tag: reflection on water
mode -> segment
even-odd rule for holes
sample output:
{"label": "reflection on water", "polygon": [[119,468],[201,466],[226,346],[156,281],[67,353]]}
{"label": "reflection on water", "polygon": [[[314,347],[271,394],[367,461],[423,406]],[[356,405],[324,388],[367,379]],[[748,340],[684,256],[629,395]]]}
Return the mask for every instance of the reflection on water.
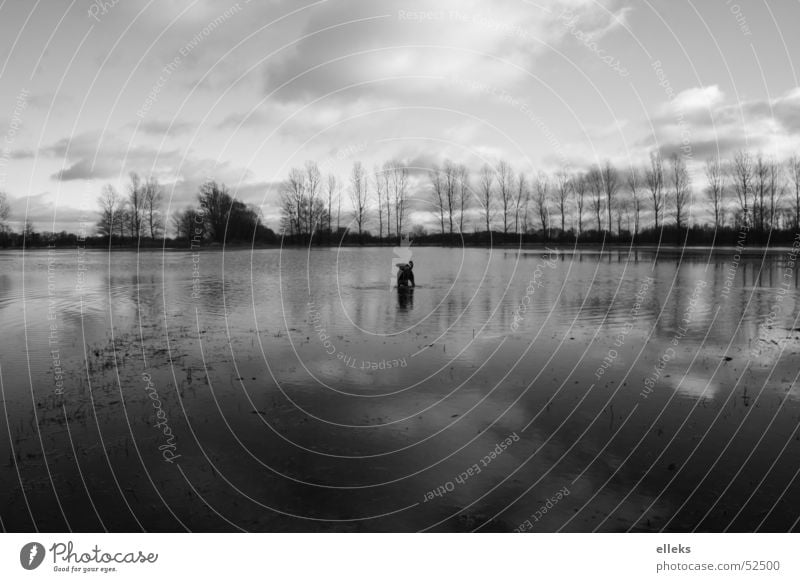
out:
{"label": "reflection on water", "polygon": [[398,303],[398,307],[400,311],[407,311],[413,308],[414,300],[414,290],[405,288],[399,288],[397,293]]}
{"label": "reflection on water", "polygon": [[[66,251],[0,255],[0,376],[5,413],[0,438],[7,453],[0,475],[0,514],[8,529],[149,530],[513,530],[532,517],[544,501],[565,488],[570,492],[532,526],[533,531],[650,530],[787,530],[796,526],[798,437],[797,357],[800,350],[798,274],[786,250],[751,254],[734,263],[730,253],[561,250],[555,259],[539,251],[413,248],[417,288],[402,291],[390,285],[395,273],[391,248],[213,252],[191,253],[89,253],[82,258],[83,284],[78,285],[78,255]],[[169,428],[177,460],[164,461],[165,426]],[[153,390],[163,407],[162,419],[153,413]],[[519,436],[500,453],[490,454],[510,435]],[[482,471],[455,481],[476,463]]]}

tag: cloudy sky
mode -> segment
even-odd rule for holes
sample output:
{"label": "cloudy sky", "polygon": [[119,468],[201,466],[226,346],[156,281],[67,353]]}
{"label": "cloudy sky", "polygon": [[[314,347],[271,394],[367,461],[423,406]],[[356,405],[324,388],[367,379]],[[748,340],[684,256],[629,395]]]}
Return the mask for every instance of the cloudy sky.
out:
{"label": "cloudy sky", "polygon": [[[16,222],[28,216],[40,230],[75,228],[82,215],[90,214],[103,183],[123,186],[128,171],[156,176],[166,187],[171,211],[188,205],[200,183],[209,177],[226,182],[243,200],[262,206],[269,226],[277,227],[276,187],[292,167],[312,158],[343,178],[356,158],[368,166],[396,156],[421,169],[449,158],[474,167],[503,158],[529,174],[610,159],[622,167],[640,163],[651,149],[684,152],[700,183],[699,164],[709,156],[727,157],[741,146],[780,157],[798,149],[800,133],[800,85],[792,56],[800,54],[800,2],[753,0],[560,0],[426,0],[229,1],[225,0],[0,0],[0,189],[8,193]],[[414,193],[425,196],[421,183]]]}

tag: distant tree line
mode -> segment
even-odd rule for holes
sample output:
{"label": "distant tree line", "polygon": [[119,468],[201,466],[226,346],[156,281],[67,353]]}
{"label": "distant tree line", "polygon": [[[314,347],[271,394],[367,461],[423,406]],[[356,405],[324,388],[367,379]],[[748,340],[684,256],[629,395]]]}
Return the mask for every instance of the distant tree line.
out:
{"label": "distant tree line", "polygon": [[163,190],[157,179],[151,177],[144,179],[134,172],[129,175],[126,191],[123,195],[110,184],[104,185],[98,199],[96,234],[87,236],[80,241],[76,233],[37,232],[31,222],[26,221],[21,233],[12,232],[7,226],[10,213],[6,194],[0,192],[0,246],[74,246],[78,241],[90,246],[198,246],[210,244],[239,243],[276,244],[278,240],[274,232],[263,225],[259,209],[233,197],[225,185],[210,180],[200,186],[196,204],[174,213],[171,220],[175,238],[167,237],[167,227],[163,211]]}
{"label": "distant tree line", "polygon": [[[509,235],[535,236],[539,239],[632,240],[643,242],[682,242],[691,239],[713,242],[715,231],[726,239],[730,238],[728,231],[745,227],[754,234],[755,242],[765,242],[768,236],[785,239],[781,233],[797,231],[800,224],[800,160],[796,155],[782,162],[741,150],[731,160],[709,159],[705,161],[699,199],[692,204],[693,185],[684,157],[676,153],[665,160],[658,152],[651,152],[647,165],[620,169],[608,161],[578,170],[561,170],[549,175],[543,171],[527,178],[524,172],[515,173],[507,161],[482,165],[475,184],[469,182],[469,173],[463,166],[447,161],[429,172],[429,188],[440,226],[440,238],[464,232],[464,214],[471,206],[482,219],[483,232],[497,232],[507,239]],[[689,207],[696,212],[690,225]]]}
{"label": "distant tree line", "polygon": [[[800,229],[800,157],[781,161],[740,149],[731,160],[712,158],[705,160],[695,189],[685,158],[677,153],[666,158],[653,150],[644,165],[619,168],[609,161],[579,169],[565,168],[552,173],[541,172],[530,174],[514,170],[506,160],[481,166],[474,176],[466,166],[449,160],[428,170],[415,192],[429,200],[439,233],[427,233],[422,226],[405,224],[410,192],[409,168],[397,159],[375,167],[370,175],[358,160],[353,164],[349,179],[339,191],[336,175],[323,177],[315,161],[291,170],[281,189],[281,230],[293,242],[326,241],[332,236],[363,240],[370,226],[378,231],[369,235],[378,241],[391,241],[403,233],[412,233],[418,241],[454,244],[461,240],[475,244],[547,241],[555,240],[693,244],[727,244],[737,242],[738,231],[746,228],[750,243],[790,240],[788,235]],[[349,206],[343,215],[349,226],[342,230],[342,200],[346,189]]]}
{"label": "distant tree line", "polygon": [[31,246],[76,246],[79,238],[77,234],[65,231],[57,232],[37,232],[32,221],[26,220],[20,233],[13,231],[9,226],[9,220],[11,216],[10,207],[7,195],[0,190],[0,248]]}
{"label": "distant tree line", "polygon": [[[677,153],[664,159],[658,151],[651,152],[645,164],[619,168],[609,161],[582,168],[563,168],[552,173],[515,171],[505,160],[483,165],[473,174],[467,166],[448,160],[421,173],[396,159],[374,166],[371,173],[357,160],[345,181],[323,172],[313,160],[291,170],[279,189],[281,237],[263,224],[259,209],[234,197],[225,185],[210,181],[200,185],[196,203],[172,214],[170,222],[175,239],[169,239],[163,209],[163,192],[158,180],[131,173],[124,195],[106,184],[98,198],[97,235],[87,238],[87,244],[123,245],[256,243],[261,244],[388,244],[409,233],[419,241],[440,244],[478,244],[550,241],[721,244],[735,244],[744,229],[749,243],[785,242],[800,229],[800,156],[781,161],[740,149],[731,160],[708,158],[693,180],[684,157]],[[0,246],[71,244],[72,233],[37,233],[29,221],[19,234],[8,229],[9,209],[7,197],[0,191]],[[412,188],[415,198],[428,201],[436,232],[427,232],[421,224],[408,224]]]}

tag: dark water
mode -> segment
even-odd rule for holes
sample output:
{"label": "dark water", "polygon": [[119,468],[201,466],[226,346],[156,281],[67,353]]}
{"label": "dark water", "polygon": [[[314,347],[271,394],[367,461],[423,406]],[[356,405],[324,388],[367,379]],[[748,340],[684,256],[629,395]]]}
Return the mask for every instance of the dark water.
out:
{"label": "dark water", "polygon": [[554,531],[778,531],[797,530],[800,513],[800,443],[798,277],[789,249],[738,257],[707,252],[549,251],[413,248],[417,289],[403,294],[390,288],[395,256],[390,248],[326,250],[113,253],[37,252],[0,254],[0,375],[3,406],[0,424],[0,517],[4,530],[137,530]]}

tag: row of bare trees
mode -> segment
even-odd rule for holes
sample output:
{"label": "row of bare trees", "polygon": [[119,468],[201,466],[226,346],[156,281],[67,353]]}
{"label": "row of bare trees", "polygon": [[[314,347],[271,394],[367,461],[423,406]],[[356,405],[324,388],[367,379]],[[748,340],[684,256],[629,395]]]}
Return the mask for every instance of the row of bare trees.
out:
{"label": "row of bare trees", "polygon": [[442,232],[445,233],[445,222],[447,222],[450,234],[454,234],[454,223],[459,233],[463,231],[465,212],[469,206],[471,194],[469,182],[469,172],[465,165],[454,163],[448,160],[442,168],[434,167],[430,172],[430,177],[434,199],[434,206],[439,216]]}
{"label": "row of bare trees", "polygon": [[[383,224],[385,215],[386,237],[399,236],[403,233],[407,212],[409,185],[409,169],[400,160],[392,160],[384,163],[382,167],[375,166],[373,172],[373,188],[376,194],[377,212],[379,223],[378,234],[379,238],[383,238],[384,234]],[[357,208],[360,208],[359,233],[361,234],[361,225],[369,208],[369,199],[366,195]],[[356,170],[361,164],[358,162],[354,165],[351,184],[362,170]]]}
{"label": "row of bare trees", "polygon": [[[744,226],[762,233],[775,229],[800,229],[800,155],[782,161],[741,149],[729,160],[713,158],[694,166],[695,188],[685,158],[676,154],[665,159],[657,152],[651,152],[645,164],[619,169],[609,161],[583,169],[564,168],[550,174],[517,172],[505,160],[481,166],[474,179],[468,166],[447,160],[420,175],[398,160],[388,161],[368,172],[360,161],[354,163],[347,180],[340,182],[334,174],[324,175],[315,161],[291,170],[280,188],[281,226],[285,234],[306,238],[321,232],[341,232],[343,223],[360,236],[375,227],[379,239],[398,237],[410,229],[406,223],[412,192],[421,199],[427,196],[442,235],[464,233],[466,228],[487,232],[500,230],[505,234],[541,233],[546,237],[553,233],[570,233],[579,236],[587,232],[638,235],[643,228],[677,227],[678,231],[694,224],[710,222],[715,228]],[[156,179],[131,173],[124,195],[107,184],[98,199],[99,209],[98,234],[109,239],[156,239],[166,234],[162,188]],[[263,229],[259,210],[236,199],[223,186],[210,181],[199,188],[198,205],[173,214],[172,223],[178,238],[192,238],[201,227],[204,239],[219,242],[232,238],[244,240]],[[6,195],[0,192],[0,232],[8,231],[9,205]]]}
{"label": "row of bare trees", "polygon": [[442,234],[453,234],[455,223],[463,233],[465,216],[470,209],[485,231],[500,230],[505,234],[538,231],[545,233],[558,229],[580,235],[590,229],[597,232],[638,234],[643,225],[659,229],[670,224],[679,230],[689,228],[690,222],[703,223],[705,212],[715,227],[744,225],[759,231],[800,227],[800,159],[796,156],[782,162],[742,150],[736,153],[732,160],[709,159],[704,162],[700,198],[694,201],[692,180],[685,158],[677,153],[665,159],[656,151],[650,154],[646,165],[619,170],[610,161],[579,170],[562,169],[551,175],[541,172],[530,177],[523,172],[515,173],[510,164],[502,160],[494,165],[485,164],[480,170],[476,185],[471,184],[467,167],[449,161],[429,171],[429,190]]}
{"label": "row of bare trees", "polygon": [[[349,202],[351,223],[359,236],[364,234],[374,214],[377,219],[378,238],[397,236],[404,231],[407,212],[409,185],[409,169],[399,160],[392,160],[374,168],[373,173],[369,175],[360,161],[354,163],[347,183],[341,185],[335,174],[328,174],[324,178],[317,162],[307,161],[303,168],[294,168],[290,170],[288,178],[282,183],[280,191],[281,229],[287,235],[307,240],[316,234],[340,232],[342,224],[342,203],[346,196]],[[336,230],[332,229],[334,214],[336,218]]]}
{"label": "row of bare trees", "polygon": [[136,239],[145,238],[155,239],[163,235],[164,229],[161,207],[163,199],[162,189],[158,181],[152,177],[143,180],[136,172],[129,174],[129,181],[126,194],[122,195],[110,184],[105,185],[98,199],[99,211],[99,219],[97,225],[98,234],[105,237],[132,238]]}
{"label": "row of bare trees", "polygon": [[[289,175],[281,187],[281,200],[282,230],[289,235],[296,235],[307,236],[316,231],[331,226],[332,208],[333,201],[337,188],[336,176],[328,175],[327,192],[323,192],[323,179],[322,174],[316,162],[307,162],[304,168],[294,168],[290,170]],[[323,195],[327,194],[328,205],[326,206]]]}
{"label": "row of bare trees", "polygon": [[743,150],[738,152],[730,162],[724,163],[714,160],[707,161],[705,170],[708,184],[706,191],[715,219],[715,223],[723,224],[725,214],[718,215],[717,209],[724,208],[726,192],[730,191],[735,195],[736,209],[735,221],[760,231],[800,226],[800,158],[793,156],[782,163],[772,158],[768,158],[760,154],[755,155]]}
{"label": "row of bare trees", "polygon": [[406,219],[412,189],[419,199],[426,195],[442,236],[463,233],[469,227],[476,231],[500,231],[504,234],[542,233],[546,237],[553,233],[638,235],[643,228],[660,229],[667,226],[680,231],[710,221],[716,228],[745,225],[759,231],[800,227],[800,159],[796,156],[783,162],[741,150],[731,160],[707,159],[703,165],[693,164],[695,185],[686,159],[678,153],[665,158],[657,150],[650,153],[645,164],[620,169],[609,161],[582,169],[565,168],[550,174],[543,172],[531,174],[516,170],[505,160],[481,166],[474,179],[466,165],[447,160],[427,170],[420,181],[416,172],[413,181],[408,167],[396,159],[374,167],[370,174],[360,161],[354,163],[348,179],[342,185],[332,173],[324,177],[315,162],[307,162],[303,168],[293,168],[281,188],[282,230],[287,234],[308,237],[321,232],[333,233],[341,231],[344,201],[347,228],[360,236],[375,227],[379,239],[396,237],[407,230]]}
{"label": "row of bare trees", "polygon": [[[212,242],[219,243],[250,240],[264,231],[259,210],[235,198],[224,184],[208,181],[200,185],[197,196],[197,205],[172,213],[171,220],[177,239],[186,239],[198,243]],[[97,223],[97,234],[104,238],[117,241],[150,239],[154,240],[166,235],[166,225],[162,211],[163,193],[159,182],[153,176],[143,180],[136,172],[130,174],[126,195],[121,195],[112,185],[105,185],[98,199],[99,209],[99,219]]]}
{"label": "row of bare trees", "polygon": [[[651,188],[656,222],[663,216],[666,197],[666,181],[673,185],[676,222],[683,224],[686,219],[686,210],[690,192],[689,176],[683,159],[676,157],[671,160],[669,173],[665,174],[664,164],[660,156],[651,157],[651,167],[643,170],[633,169],[624,175],[609,162],[580,171],[560,170],[551,175],[541,171],[529,178],[523,171],[516,173],[508,162],[501,160],[495,165],[484,164],[480,170],[476,187],[470,185],[468,169],[446,160],[442,168],[434,167],[429,173],[430,188],[443,235],[445,231],[445,218],[450,222],[449,234],[453,234],[452,217],[459,216],[459,229],[463,231],[465,213],[472,206],[486,232],[500,228],[503,234],[529,232],[536,229],[546,232],[559,227],[563,233],[573,229],[579,234],[586,230],[586,213],[595,218],[597,231],[612,231],[616,217],[617,232],[621,232],[623,219],[628,223],[633,215],[634,227],[638,232],[646,186]],[[455,198],[458,202],[455,213],[452,202]],[[631,196],[620,196],[624,188]]]}

